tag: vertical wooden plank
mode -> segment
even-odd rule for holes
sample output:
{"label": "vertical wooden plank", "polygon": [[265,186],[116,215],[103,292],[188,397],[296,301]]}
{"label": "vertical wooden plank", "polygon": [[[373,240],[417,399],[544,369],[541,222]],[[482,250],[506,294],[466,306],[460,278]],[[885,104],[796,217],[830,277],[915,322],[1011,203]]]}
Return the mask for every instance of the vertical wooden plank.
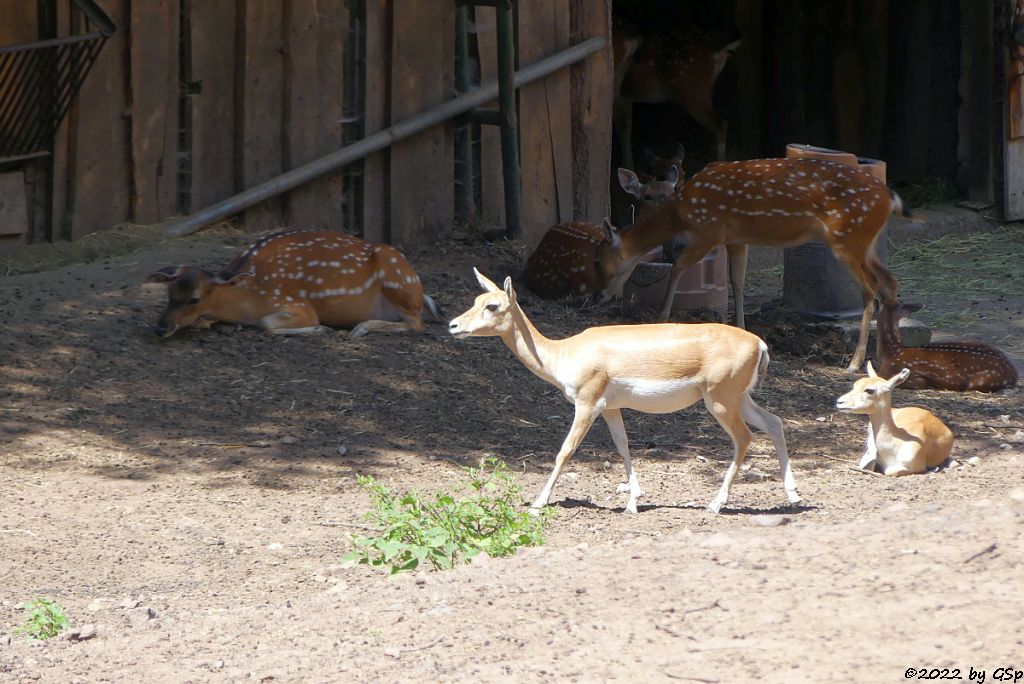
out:
{"label": "vertical wooden plank", "polygon": [[[519,91],[520,153],[522,173],[522,238],[529,250],[533,249],[552,225],[572,219],[572,168],[570,82],[569,69],[563,69],[541,80],[525,86]],[[528,63],[552,54],[568,45],[569,29],[568,0],[520,0],[518,6],[519,64]]]}
{"label": "vertical wooden plank", "polygon": [[[241,101],[237,104],[236,145],[237,175],[243,188],[249,188],[283,173],[282,140],[283,110],[283,52],[282,35],[283,11],[282,0],[240,0],[237,20],[240,24],[242,39],[237,47],[240,61],[240,88],[238,92]],[[243,219],[249,229],[269,229],[283,224],[280,198],[273,198],[246,211]]]}
{"label": "vertical wooden plank", "polygon": [[235,99],[235,0],[193,0],[190,4],[192,77],[199,90],[192,97],[192,211],[199,210],[228,197],[236,190],[234,177]]}
{"label": "vertical wooden plank", "polygon": [[[397,122],[453,98],[454,33],[455,0],[435,0],[429,3],[418,0],[393,0],[393,26],[391,122]],[[394,244],[408,244],[431,238],[450,228],[453,220],[453,196],[454,170],[452,125],[449,121],[393,145],[391,156],[391,190],[390,209],[391,239]]]}
{"label": "vertical wooden plank", "polygon": [[887,88],[889,37],[889,0],[866,0],[861,4],[858,25],[858,43],[863,56],[865,73],[869,75],[865,82],[864,141],[864,148],[857,153],[876,158],[881,157],[884,134],[885,108]]}
{"label": "vertical wooden plank", "polygon": [[579,42],[595,36],[605,36],[608,42],[604,50],[571,67],[571,84],[573,175],[573,219],[598,223],[610,210],[609,196],[612,132],[612,107],[614,71],[611,36],[611,1],[573,0],[570,9],[572,42]]}
{"label": "vertical wooden plank", "polygon": [[149,0],[144,7],[140,5],[131,13],[129,31],[130,47],[129,51],[131,88],[132,216],[135,223],[155,223],[175,213],[176,197],[179,75],[179,8],[177,0]]}
{"label": "vertical wooden plank", "polygon": [[131,142],[130,123],[126,115],[129,111],[128,72],[129,49],[127,32],[122,28],[130,24],[129,0],[103,0],[101,4],[119,28],[106,43],[80,91],[74,109],[73,158],[69,182],[70,221],[66,237],[74,239],[128,220],[131,212],[130,182],[131,176]]}
{"label": "vertical wooden plank", "polygon": [[[1008,221],[1024,219],[1024,46],[1012,41],[1004,52],[1007,97],[1006,114],[1006,139],[1004,153],[1004,219]],[[1010,26],[1015,38],[1024,33],[1024,0],[1012,0],[1010,7],[1011,22]]]}
{"label": "vertical wooden plank", "polygon": [[[285,5],[286,46],[284,72],[284,148],[283,161],[286,169],[292,169],[340,148],[342,143],[344,47],[348,29],[348,14],[343,0],[292,0]],[[295,189],[286,198],[286,221],[291,226],[342,229],[342,173],[336,172]]]}
{"label": "vertical wooden plank", "polygon": [[[365,65],[364,134],[370,135],[386,128],[389,124],[391,45],[391,13],[390,0],[380,0],[366,3],[365,42]],[[388,171],[389,149],[367,156],[364,162],[363,189],[363,237],[374,242],[390,241],[387,202],[389,183]],[[351,231],[357,227],[345,227]]]}
{"label": "vertical wooden plank", "polygon": [[[497,226],[505,226],[505,210],[500,133],[499,127],[486,125],[481,127],[480,173],[481,177],[481,218],[485,223]],[[493,82],[497,80],[497,49],[496,16],[494,8],[479,6],[475,8],[475,22],[481,74],[481,83]],[[497,109],[497,100],[485,105],[493,109]]]}

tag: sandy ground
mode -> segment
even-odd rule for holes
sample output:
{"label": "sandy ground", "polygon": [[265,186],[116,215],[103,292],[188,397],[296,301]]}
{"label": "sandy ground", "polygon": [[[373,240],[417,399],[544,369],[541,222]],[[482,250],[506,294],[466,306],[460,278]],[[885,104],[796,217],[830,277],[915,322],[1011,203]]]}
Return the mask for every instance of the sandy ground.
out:
{"label": "sandy ground", "polygon": [[[757,401],[783,418],[804,505],[788,508],[770,442],[758,435],[750,462],[722,516],[704,512],[726,469],[731,446],[719,427],[698,407],[668,417],[627,413],[626,425],[646,495],[639,516],[623,515],[622,469],[605,428],[596,424],[556,489],[548,544],[507,559],[484,559],[449,573],[416,572],[393,580],[369,568],[340,563],[369,503],[354,477],[370,473],[399,489],[452,490],[461,467],[493,453],[512,465],[530,496],[541,487],[572,412],[557,392],[528,373],[497,340],[454,341],[439,324],[418,336],[279,338],[232,326],[195,330],[162,342],[151,333],[165,293],[139,284],[152,269],[175,263],[223,266],[250,236],[220,231],[88,263],[0,280],[0,681],[453,681],[457,679],[543,681],[902,682],[908,669],[946,668],[967,680],[972,667],[994,681],[997,668],[1023,669],[1024,399],[1020,390],[991,395],[897,391],[897,402],[924,404],[942,416],[958,435],[953,466],[923,476],[894,479],[861,475],[852,469],[863,448],[865,419],[836,414],[831,407],[852,380],[842,372],[844,349],[830,336],[809,339],[794,321],[751,314],[752,327],[772,344],[773,363]],[[514,244],[486,245],[466,237],[408,253],[427,286],[451,316],[468,307],[477,289],[469,267],[476,265],[496,279],[518,268]],[[522,305],[544,333],[562,337],[590,325],[642,319],[623,304],[579,309],[521,294]],[[12,632],[24,617],[17,605],[37,595],[56,599],[77,628],[94,627],[91,639],[30,642]],[[970,293],[954,293],[945,306],[969,305]]]}

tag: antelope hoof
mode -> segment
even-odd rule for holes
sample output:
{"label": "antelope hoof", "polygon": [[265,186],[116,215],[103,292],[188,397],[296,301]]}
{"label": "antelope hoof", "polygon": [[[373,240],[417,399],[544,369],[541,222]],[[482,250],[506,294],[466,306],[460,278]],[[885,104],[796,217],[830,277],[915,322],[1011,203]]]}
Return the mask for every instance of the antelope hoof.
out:
{"label": "antelope hoof", "polygon": [[636,499],[630,499],[626,504],[624,512],[627,514],[637,514],[638,512]]}
{"label": "antelope hoof", "polygon": [[725,503],[716,499],[711,502],[707,507],[707,511],[713,514],[718,515],[722,506]]}
{"label": "antelope hoof", "polygon": [[795,491],[787,492],[788,499],[791,504],[797,504],[802,502],[802,499],[799,494]]}
{"label": "antelope hoof", "polygon": [[527,510],[528,514],[532,516],[537,517],[540,515],[540,508],[538,507],[532,506]]}
{"label": "antelope hoof", "polygon": [[847,373],[858,374],[860,373],[860,366],[863,364],[855,364],[851,363],[846,370]]}

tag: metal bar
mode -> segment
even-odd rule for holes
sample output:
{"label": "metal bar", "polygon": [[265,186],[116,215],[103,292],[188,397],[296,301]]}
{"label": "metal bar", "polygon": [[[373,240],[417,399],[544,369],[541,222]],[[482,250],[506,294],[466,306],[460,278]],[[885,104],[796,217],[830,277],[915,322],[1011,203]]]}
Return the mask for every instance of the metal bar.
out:
{"label": "metal bar", "polygon": [[[455,128],[455,215],[462,220],[472,219],[476,214],[473,190],[473,162],[472,143],[469,124],[463,122]],[[455,28],[456,33],[455,44],[456,48],[455,81],[456,92],[461,95],[469,91],[468,8],[465,4],[459,4],[456,9]]]}
{"label": "metal bar", "polygon": [[[359,141],[246,190],[171,224],[165,231],[168,236],[182,236],[195,232],[207,224],[226,218],[258,203],[288,191],[322,175],[336,171],[347,164],[360,159],[433,126],[437,125],[491,101],[498,95],[499,87],[496,82],[491,82],[445,103],[429,109]],[[514,74],[513,85],[518,87],[544,77],[604,49],[606,42],[604,37],[597,36],[584,41],[525,67]]]}
{"label": "metal bar", "polygon": [[93,32],[91,33],[71,36],[15,45],[9,45],[0,47],[0,53],[18,52],[27,50],[40,49],[61,45],[79,43],[97,39],[104,39],[108,36],[101,32]]}
{"label": "metal bar", "polygon": [[511,238],[519,235],[521,231],[521,170],[519,160],[516,103],[516,94],[514,84],[515,60],[515,25],[511,0],[505,0],[496,9],[498,64],[499,108],[501,119],[501,141],[506,220],[506,235]]}

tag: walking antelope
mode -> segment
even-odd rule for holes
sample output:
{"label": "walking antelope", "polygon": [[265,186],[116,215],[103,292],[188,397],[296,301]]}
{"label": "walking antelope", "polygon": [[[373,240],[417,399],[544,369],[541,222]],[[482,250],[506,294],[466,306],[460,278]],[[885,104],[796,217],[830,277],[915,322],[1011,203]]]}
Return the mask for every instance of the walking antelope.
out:
{"label": "walking antelope", "polygon": [[634,224],[616,234],[600,257],[605,285],[601,298],[621,294],[623,284],[644,254],[677,236],[685,236],[689,242],[674,262],[666,295],[661,308],[660,321],[667,320],[682,271],[700,260],[715,246],[726,245],[738,327],[744,327],[743,291],[748,245],[793,246],[815,239],[824,241],[849,270],[862,288],[864,307],[858,344],[848,370],[857,371],[865,358],[868,332],[876,295],[880,293],[885,301],[896,301],[897,281],[876,256],[876,240],[894,210],[911,217],[897,195],[870,174],[848,166],[815,159],[762,159],[709,164],[666,201],[648,212]]}
{"label": "walking antelope", "polygon": [[991,392],[1013,387],[1017,384],[1018,374],[1012,363],[999,349],[983,343],[961,341],[933,343],[917,347],[902,346],[898,325],[901,316],[916,310],[920,307],[886,302],[877,315],[876,360],[883,375],[894,375],[897,368],[907,368],[911,372],[903,385],[907,389],[935,389]]}
{"label": "walking antelope", "polygon": [[941,420],[926,409],[915,407],[892,408],[891,390],[906,381],[911,372],[906,367],[889,379],[878,376],[869,361],[866,366],[868,377],[856,380],[852,390],[838,399],[836,406],[842,412],[868,415],[869,420],[866,451],[859,464],[860,468],[868,470],[879,470],[885,475],[898,476],[922,473],[928,468],[939,466],[947,460],[951,451],[954,438],[953,434]]}
{"label": "walking antelope", "polygon": [[701,400],[732,439],[735,453],[720,490],[707,509],[716,514],[728,500],[729,490],[752,439],[747,422],[769,434],[776,450],[788,499],[792,504],[800,501],[790,466],[781,420],[756,404],[749,394],[766,374],[768,362],[767,346],[757,336],[737,328],[718,324],[658,324],[593,327],[567,339],[553,340],[543,336],[520,309],[510,277],[501,288],[474,269],[478,282],[485,291],[468,310],[450,322],[449,329],[456,338],[498,336],[531,372],[559,388],[575,408],[572,426],[557,455],[551,475],[532,505],[534,512],[547,504],[560,472],[598,416],[604,417],[617,450],[624,460],[627,482],[619,487],[619,492],[629,492],[625,512],[637,513],[637,499],[644,494],[632,465],[621,410],[627,408],[650,413],[676,412]]}
{"label": "walking antelope", "polygon": [[296,334],[329,331],[325,326],[353,328],[351,336],[358,337],[373,331],[424,330],[421,315],[425,303],[432,319],[443,320],[431,297],[424,295],[418,275],[399,251],[387,244],[373,244],[347,233],[323,230],[289,230],[272,233],[258,240],[232,261],[219,275],[191,266],[166,267],[151,274],[147,280],[168,285],[169,302],[156,327],[157,334],[166,338],[200,318],[256,326],[275,334]]}

